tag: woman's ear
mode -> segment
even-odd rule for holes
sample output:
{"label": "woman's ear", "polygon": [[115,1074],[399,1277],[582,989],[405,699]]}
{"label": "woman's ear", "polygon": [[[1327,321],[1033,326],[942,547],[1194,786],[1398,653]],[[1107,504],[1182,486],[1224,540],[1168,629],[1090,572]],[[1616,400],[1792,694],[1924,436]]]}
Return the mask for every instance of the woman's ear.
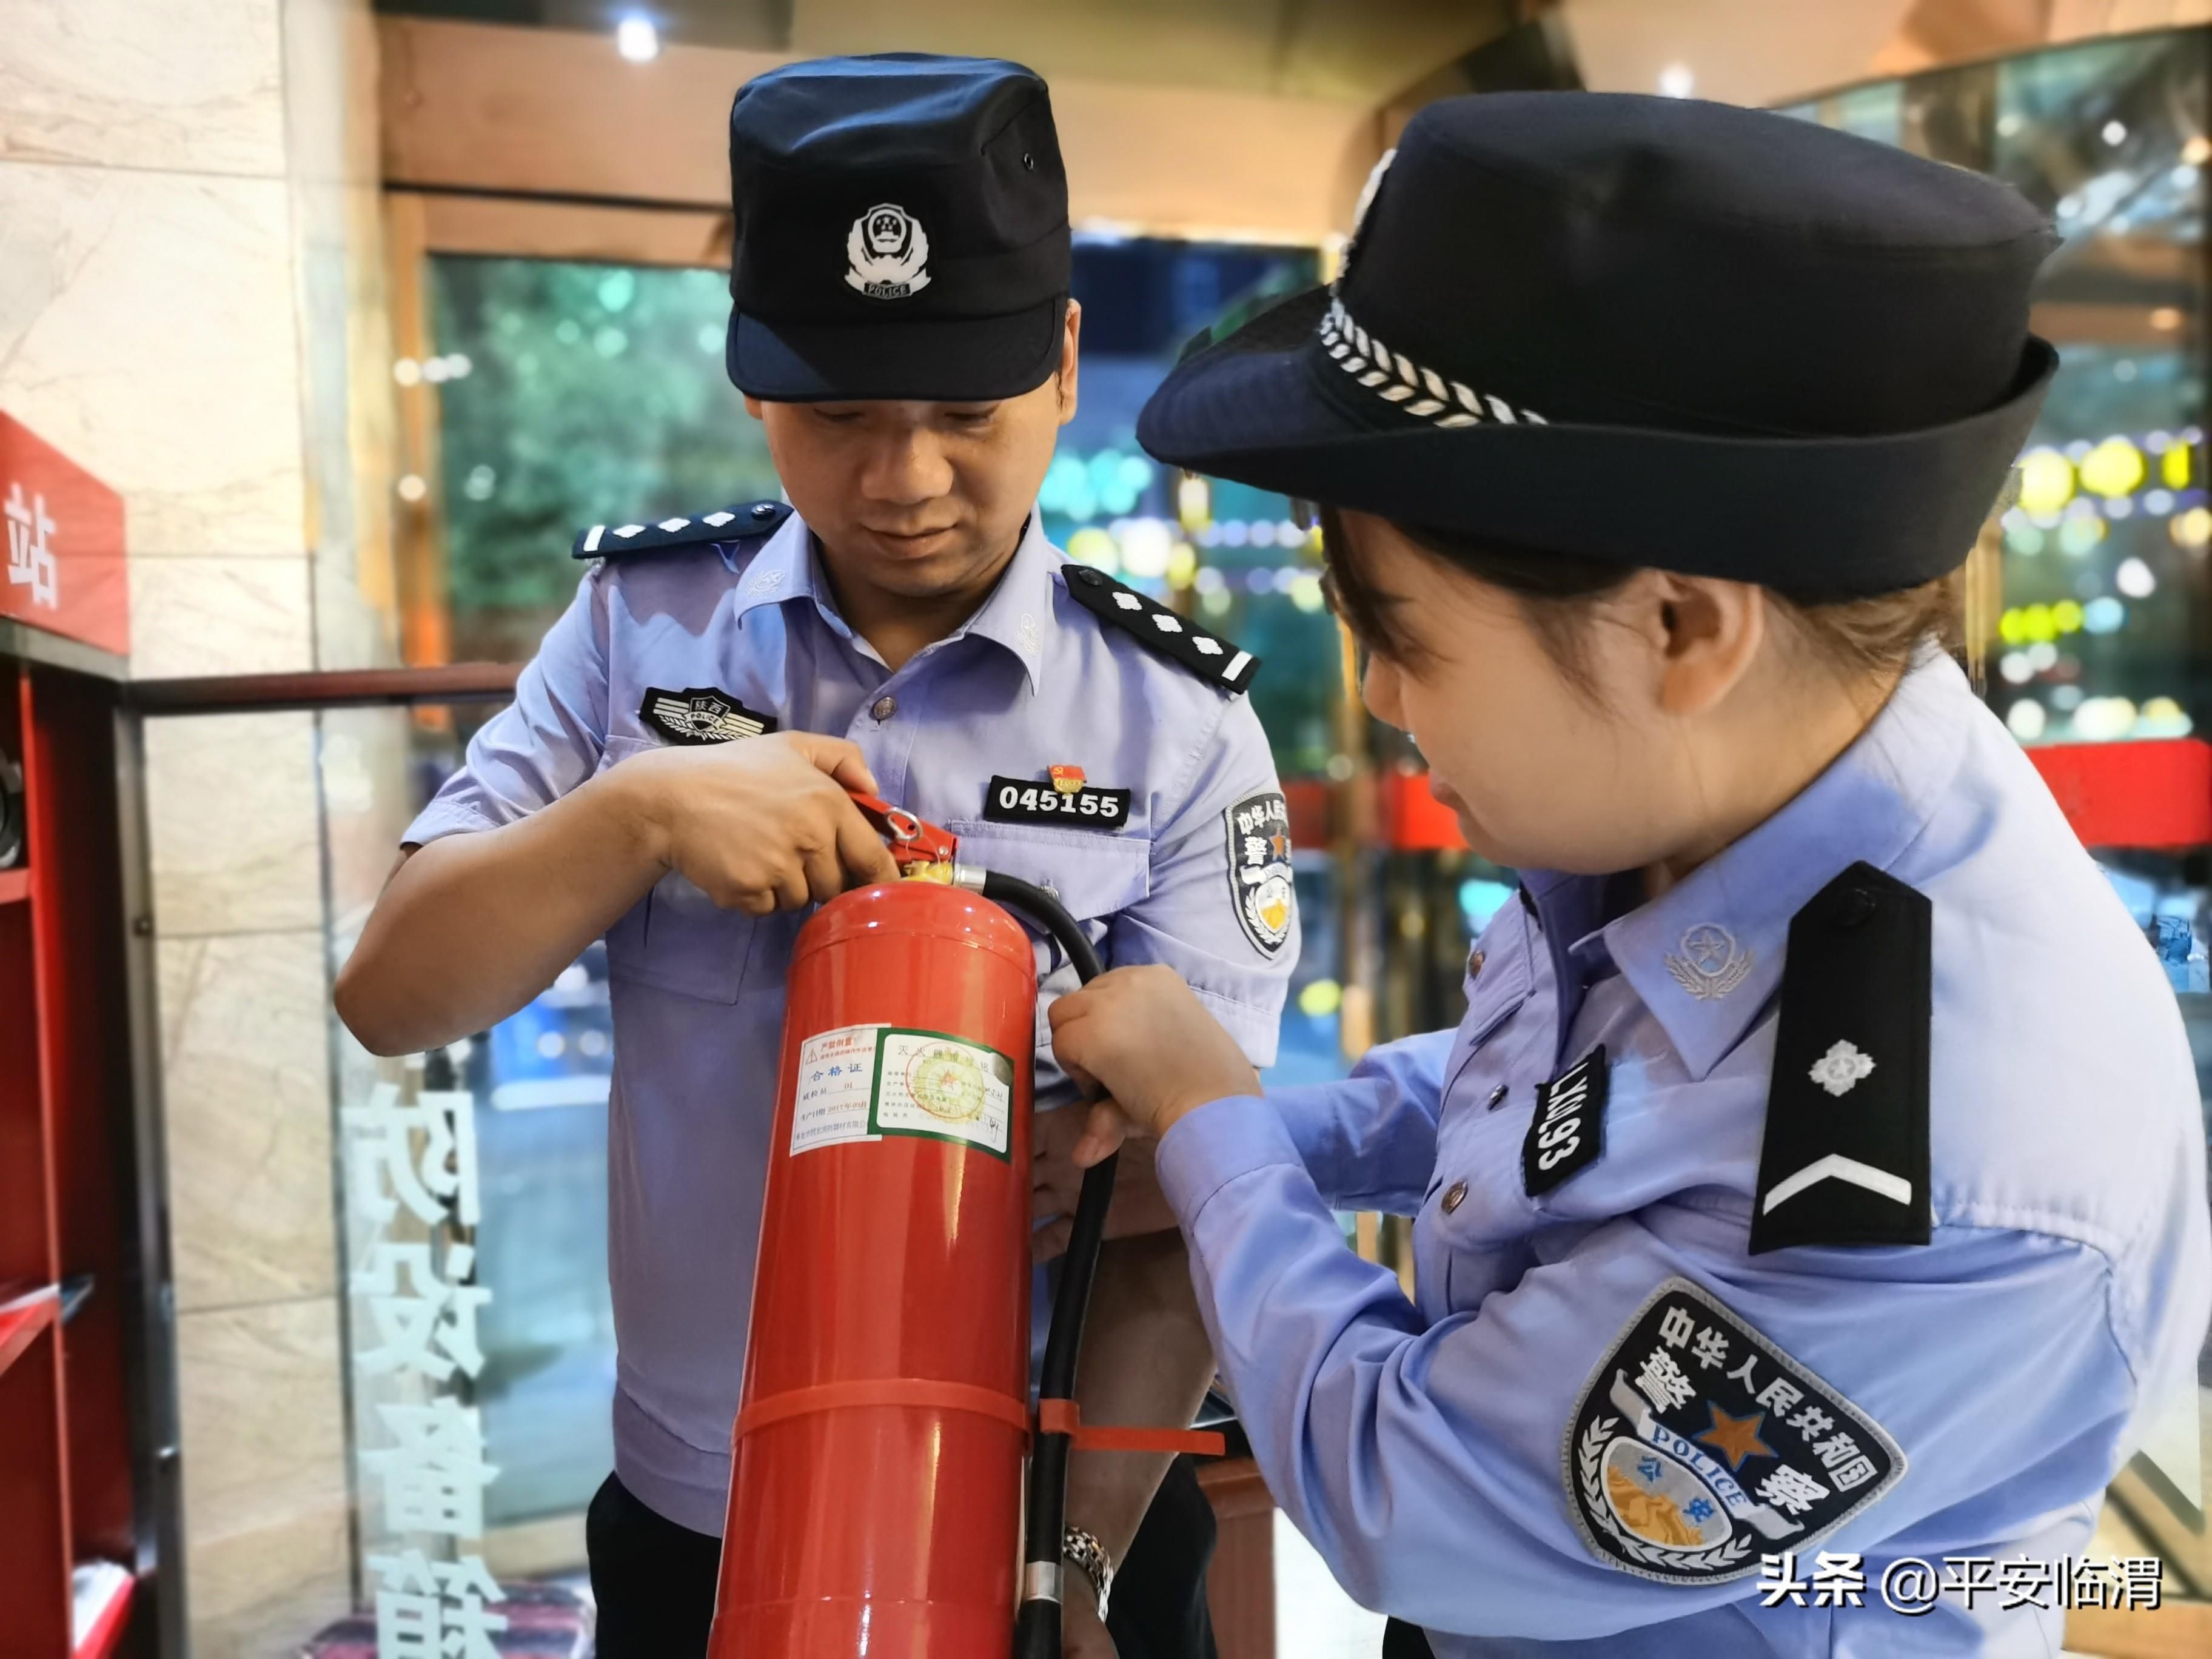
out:
{"label": "woman's ear", "polygon": [[1679,716],[1701,714],[1717,706],[1742,681],[1755,660],[1764,639],[1767,614],[1763,592],[1754,584],[1652,572],[1648,592],[1639,596],[1645,613],[1643,629],[1657,649],[1659,706],[1665,713]]}

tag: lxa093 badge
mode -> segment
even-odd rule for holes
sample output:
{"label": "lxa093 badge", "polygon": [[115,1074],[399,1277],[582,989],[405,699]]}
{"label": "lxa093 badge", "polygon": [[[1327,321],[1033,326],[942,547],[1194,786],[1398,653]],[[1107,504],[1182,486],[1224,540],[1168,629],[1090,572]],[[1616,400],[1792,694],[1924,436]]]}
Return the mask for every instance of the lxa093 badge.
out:
{"label": "lxa093 badge", "polygon": [[1692,1282],[1677,1277],[1664,1282],[1638,1311],[1588,1381],[1568,1426],[1563,1456],[1571,1513],[1587,1544],[1601,1560],[1641,1577],[1668,1583],[1715,1583],[1753,1574],[1765,1553],[1805,1550],[1888,1492],[1905,1473],[1905,1454],[1881,1426]]}
{"label": "lxa093 badge", "polygon": [[1064,827],[1118,830],[1127,823],[1131,790],[1101,788],[1090,785],[1081,766],[1054,765],[1048,768],[1048,781],[994,776],[988,785],[983,817],[989,822],[1048,823]]}
{"label": "lxa093 badge", "polygon": [[1601,1155],[1609,1078],[1605,1049],[1601,1044],[1556,1079],[1538,1085],[1534,1115],[1522,1148],[1524,1192],[1532,1198],[1545,1194],[1592,1164]]}
{"label": "lxa093 badge", "polygon": [[1288,939],[1295,912],[1295,893],[1286,800],[1281,793],[1269,791],[1244,797],[1224,811],[1231,895],[1240,926],[1255,947],[1268,958],[1277,955]]}
{"label": "lxa093 badge", "polygon": [[641,720],[672,742],[690,744],[714,744],[757,736],[777,729],[777,721],[771,716],[753,713],[731,695],[709,688],[693,688],[677,692],[651,687],[646,692],[639,711]]}

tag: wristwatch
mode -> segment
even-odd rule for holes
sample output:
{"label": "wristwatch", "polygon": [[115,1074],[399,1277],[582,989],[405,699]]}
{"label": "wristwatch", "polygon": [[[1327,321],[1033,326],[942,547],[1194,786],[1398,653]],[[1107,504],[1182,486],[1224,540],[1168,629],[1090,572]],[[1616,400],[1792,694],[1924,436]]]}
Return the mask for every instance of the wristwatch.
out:
{"label": "wristwatch", "polygon": [[1063,1539],[1063,1554],[1065,1560],[1080,1569],[1093,1589],[1098,1621],[1103,1626],[1107,1617],[1109,1593],[1113,1577],[1113,1565],[1104,1547],[1092,1534],[1073,1526],[1066,1529]]}

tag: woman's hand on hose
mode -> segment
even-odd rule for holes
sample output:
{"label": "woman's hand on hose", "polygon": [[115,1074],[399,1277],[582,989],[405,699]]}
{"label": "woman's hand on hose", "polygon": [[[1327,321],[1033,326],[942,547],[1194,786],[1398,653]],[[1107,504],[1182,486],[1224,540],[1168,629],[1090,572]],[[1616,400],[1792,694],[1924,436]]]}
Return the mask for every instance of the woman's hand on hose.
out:
{"label": "woman's hand on hose", "polygon": [[1086,1169],[1115,1151],[1131,1127],[1158,1139],[1189,1112],[1219,1097],[1260,1094],[1259,1077],[1234,1040],[1207,1012],[1182,976],[1163,965],[1116,969],[1053,1003],[1049,1012],[1055,1056],[1068,1075],[1110,1098],[1093,1105],[1085,1134],[1073,1149],[1073,1163]]}

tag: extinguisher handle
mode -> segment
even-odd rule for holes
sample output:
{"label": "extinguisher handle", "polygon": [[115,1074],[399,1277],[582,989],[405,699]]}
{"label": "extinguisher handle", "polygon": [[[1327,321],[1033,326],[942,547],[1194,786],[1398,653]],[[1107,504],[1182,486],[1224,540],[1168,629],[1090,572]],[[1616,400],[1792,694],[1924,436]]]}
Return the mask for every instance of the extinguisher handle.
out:
{"label": "extinguisher handle", "polygon": [[855,790],[847,791],[856,807],[889,842],[894,860],[902,868],[919,864],[951,863],[957,854],[957,836],[880,798]]}

